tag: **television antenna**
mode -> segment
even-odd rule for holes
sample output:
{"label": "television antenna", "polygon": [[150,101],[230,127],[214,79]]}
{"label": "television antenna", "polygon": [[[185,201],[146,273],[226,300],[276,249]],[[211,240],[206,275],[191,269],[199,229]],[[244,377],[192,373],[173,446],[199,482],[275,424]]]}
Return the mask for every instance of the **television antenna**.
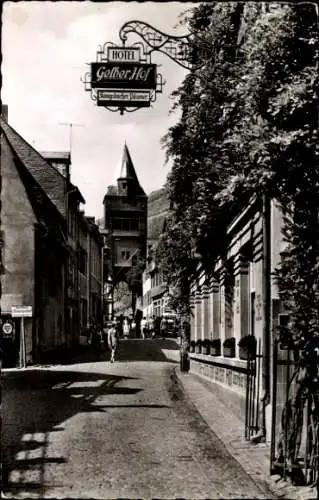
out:
{"label": "television antenna", "polygon": [[73,136],[73,127],[82,127],[82,128],[86,125],[72,122],[59,122],[58,126],[59,125],[61,126],[65,126],[69,127],[69,146],[70,154],[72,154]]}

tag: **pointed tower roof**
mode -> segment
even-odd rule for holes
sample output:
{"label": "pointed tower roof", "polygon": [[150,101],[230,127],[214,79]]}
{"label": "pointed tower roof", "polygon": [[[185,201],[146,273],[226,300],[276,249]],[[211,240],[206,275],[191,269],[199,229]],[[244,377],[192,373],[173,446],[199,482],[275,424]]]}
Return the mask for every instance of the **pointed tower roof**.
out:
{"label": "pointed tower roof", "polygon": [[125,142],[121,158],[116,171],[115,176],[115,181],[120,180],[127,179],[130,183],[136,195],[145,195],[144,191],[140,185],[130,154],[127,144]]}

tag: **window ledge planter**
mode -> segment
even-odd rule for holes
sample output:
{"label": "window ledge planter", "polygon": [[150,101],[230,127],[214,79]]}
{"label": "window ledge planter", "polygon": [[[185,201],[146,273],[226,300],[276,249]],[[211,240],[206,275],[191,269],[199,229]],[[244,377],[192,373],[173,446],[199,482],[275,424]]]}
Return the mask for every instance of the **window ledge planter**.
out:
{"label": "window ledge planter", "polygon": [[210,352],[211,343],[209,339],[205,339],[202,343],[202,349],[201,353],[209,356]]}
{"label": "window ledge planter", "polygon": [[228,357],[231,358],[235,357],[235,338],[233,337],[226,339],[223,344],[223,353],[224,357]]}
{"label": "window ledge planter", "polygon": [[239,346],[239,359],[243,360],[254,359],[254,357],[250,356],[249,358],[249,352],[247,348],[245,347]]}
{"label": "window ledge planter", "polygon": [[195,344],[195,353],[200,354],[202,351],[202,342],[201,340],[197,340]]}
{"label": "window ledge planter", "polygon": [[251,359],[255,359],[256,357],[256,338],[252,335],[248,335],[246,336],[241,338],[238,344],[239,348],[239,358],[245,360]]}
{"label": "window ledge planter", "polygon": [[211,344],[210,353],[213,356],[220,356],[221,354],[221,343],[220,339],[213,339]]}

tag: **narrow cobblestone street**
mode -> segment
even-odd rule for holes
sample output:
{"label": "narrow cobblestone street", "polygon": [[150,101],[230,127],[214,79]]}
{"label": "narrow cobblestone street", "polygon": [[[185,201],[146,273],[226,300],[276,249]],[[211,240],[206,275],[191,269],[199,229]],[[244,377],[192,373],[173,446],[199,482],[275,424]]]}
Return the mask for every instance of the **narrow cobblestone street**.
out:
{"label": "narrow cobblestone street", "polygon": [[3,430],[4,452],[8,482],[5,495],[11,498],[171,498],[270,498],[270,494],[250,478],[207,425],[190,401],[185,397],[174,373],[178,356],[175,342],[170,340],[121,341],[119,361],[111,365],[106,355],[98,362],[91,361],[4,373]]}

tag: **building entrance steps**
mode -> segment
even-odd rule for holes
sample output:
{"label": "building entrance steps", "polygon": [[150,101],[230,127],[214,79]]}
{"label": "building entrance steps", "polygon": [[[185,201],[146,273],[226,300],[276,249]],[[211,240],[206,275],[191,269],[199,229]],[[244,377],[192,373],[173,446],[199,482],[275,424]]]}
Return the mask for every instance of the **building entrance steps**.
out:
{"label": "building entrance steps", "polygon": [[227,449],[254,481],[262,483],[278,498],[285,498],[293,500],[309,500],[317,498],[316,493],[316,488],[301,486],[294,486],[288,481],[284,481],[278,476],[270,476],[270,445],[266,443],[255,444],[244,439],[244,422],[233,413],[217,396],[214,392],[214,384],[196,374],[190,373],[181,373],[178,367],[176,370],[176,375],[185,392],[209,426],[224,444]]}

